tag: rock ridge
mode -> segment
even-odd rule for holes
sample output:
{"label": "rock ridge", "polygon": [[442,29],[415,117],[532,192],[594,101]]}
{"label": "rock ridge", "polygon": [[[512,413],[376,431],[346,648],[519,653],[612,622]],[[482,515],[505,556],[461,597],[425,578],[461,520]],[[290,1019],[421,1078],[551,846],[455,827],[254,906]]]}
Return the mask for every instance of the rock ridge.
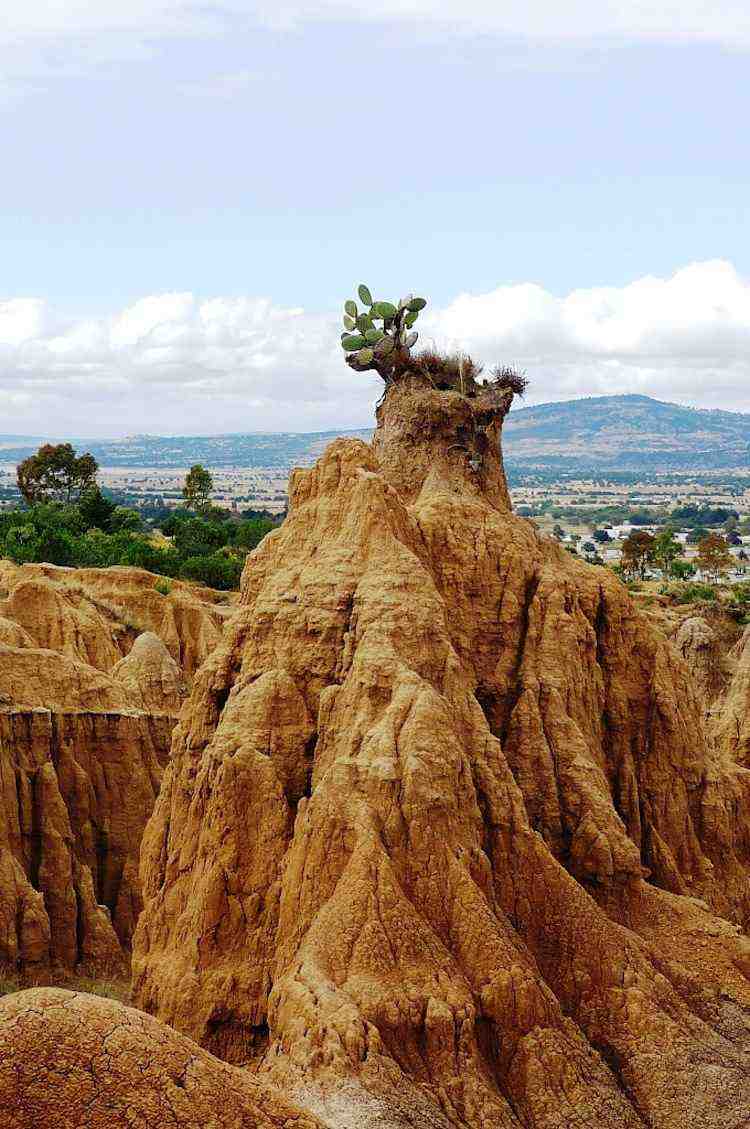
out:
{"label": "rock ridge", "polygon": [[144,907],[134,941],[134,1000],[220,1056],[269,1078],[331,1125],[487,1126],[738,1126],[750,1117],[750,944],[747,939],[750,775],[705,738],[702,704],[685,661],[639,611],[614,575],[576,561],[511,511],[496,442],[510,395],[474,400],[407,382],[386,391],[372,447],[354,439],[334,441],[314,467],[292,474],[289,517],[247,561],[238,612],[200,672],[175,732],[171,759],[141,850]]}

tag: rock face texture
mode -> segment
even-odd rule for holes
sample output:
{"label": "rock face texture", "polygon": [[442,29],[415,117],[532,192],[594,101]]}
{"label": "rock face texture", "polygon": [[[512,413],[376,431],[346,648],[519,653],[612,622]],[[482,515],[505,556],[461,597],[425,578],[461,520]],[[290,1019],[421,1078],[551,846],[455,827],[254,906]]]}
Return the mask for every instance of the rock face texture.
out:
{"label": "rock face texture", "polygon": [[239,610],[198,675],[175,732],[172,755],[140,856],[145,907],[133,941],[135,1002],[222,1057],[276,1083],[330,1126],[405,1127],[739,1127],[750,1119],[750,942],[742,935],[750,910],[750,773],[704,738],[702,705],[685,662],[607,571],[577,562],[512,513],[496,441],[511,393],[487,390],[473,400],[406,379],[386,392],[372,446],[353,440],[335,441],[315,466],[292,475],[289,518],[247,561]]}
{"label": "rock face texture", "polygon": [[187,687],[182,671],[158,636],[151,632],[144,632],[136,640],[128,656],[115,665],[112,672],[113,679],[127,688],[144,709],[159,713],[166,712],[177,716],[187,695]]}
{"label": "rock face texture", "polygon": [[719,747],[726,756],[750,769],[750,628],[745,628],[743,635],[731,652],[729,657],[734,667],[733,675],[718,709],[712,721],[711,729]]}
{"label": "rock face texture", "polygon": [[701,699],[708,711],[725,690],[727,682],[725,663],[720,641],[711,625],[701,616],[692,616],[682,621],[674,637],[675,645],[685,660],[692,673]]}
{"label": "rock face texture", "polygon": [[[152,809],[169,751],[172,727],[187,695],[186,676],[219,636],[224,610],[216,614],[208,594],[185,591],[165,597],[154,589],[157,578],[140,570],[73,570],[0,563],[0,841],[0,966],[35,978],[68,972],[126,974],[130,941],[141,906],[138,860],[142,830]],[[163,638],[150,631],[139,633],[137,622],[158,622]],[[186,659],[188,671],[184,673],[173,655]]]}
{"label": "rock face texture", "polygon": [[155,587],[160,578],[144,570],[124,567],[75,569],[43,564],[15,565],[8,561],[0,561],[0,639],[3,616],[27,631],[36,646],[56,650],[108,672],[128,652],[137,635],[150,630],[162,640],[188,680],[219,641],[224,622],[231,614],[234,597],[193,586],[180,581],[170,581],[170,591],[165,597]]}
{"label": "rock face texture", "polygon": [[223,1063],[148,1016],[109,1000],[47,988],[25,991],[0,1001],[0,1129],[161,1129],[169,1126],[178,1129],[323,1129],[319,1121],[292,1106],[281,1095],[244,1072]]}

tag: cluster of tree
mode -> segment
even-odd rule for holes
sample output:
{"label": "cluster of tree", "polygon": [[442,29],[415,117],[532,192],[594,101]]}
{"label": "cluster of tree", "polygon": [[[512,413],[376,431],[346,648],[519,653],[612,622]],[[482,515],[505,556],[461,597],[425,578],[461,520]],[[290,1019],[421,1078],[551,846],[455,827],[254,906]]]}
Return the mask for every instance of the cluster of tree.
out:
{"label": "cluster of tree", "polygon": [[650,509],[618,504],[593,506],[579,505],[556,506],[549,501],[545,501],[534,507],[527,506],[519,507],[518,512],[520,516],[535,517],[547,513],[557,521],[567,521],[571,523],[587,525],[590,529],[607,528],[625,524],[637,526],[670,526],[692,530],[699,535],[697,539],[701,539],[710,528],[723,527],[728,533],[731,529],[742,528],[737,511],[726,507],[694,504],[676,507],[671,510],[661,507]]}
{"label": "cluster of tree", "polygon": [[573,523],[587,525],[591,528],[604,527],[623,524],[644,525],[658,524],[667,520],[668,515],[666,510],[650,510],[619,504],[592,506],[579,505],[557,506],[549,502],[542,502],[537,508],[521,507],[518,512],[522,516],[537,516],[537,514],[548,513],[557,520],[566,520]]}
{"label": "cluster of tree", "polygon": [[653,563],[661,570],[663,576],[684,579],[695,574],[696,568],[705,576],[716,582],[728,573],[735,563],[726,540],[717,532],[707,532],[698,543],[698,551],[694,564],[682,558],[683,548],[670,527],[655,535],[642,531],[633,531],[623,543],[622,548],[621,568],[624,575],[632,579],[644,579]]}
{"label": "cluster of tree", "polygon": [[673,508],[670,516],[671,520],[683,526],[692,528],[723,525],[728,522],[736,522],[739,516],[737,511],[720,506],[689,504]]}
{"label": "cluster of tree", "polygon": [[183,492],[187,508],[172,511],[161,527],[164,537],[159,541],[144,530],[142,518],[137,511],[117,505],[101,493],[96,481],[98,466],[90,454],[79,457],[68,443],[56,447],[48,445],[18,466],[18,482],[27,507],[0,513],[0,554],[18,563],[38,562],[77,567],[102,567],[125,565],[144,568],[162,575],[201,582],[221,590],[237,588],[245,557],[276,524],[269,518],[260,516],[238,521],[211,506],[212,479],[201,465],[191,468]]}

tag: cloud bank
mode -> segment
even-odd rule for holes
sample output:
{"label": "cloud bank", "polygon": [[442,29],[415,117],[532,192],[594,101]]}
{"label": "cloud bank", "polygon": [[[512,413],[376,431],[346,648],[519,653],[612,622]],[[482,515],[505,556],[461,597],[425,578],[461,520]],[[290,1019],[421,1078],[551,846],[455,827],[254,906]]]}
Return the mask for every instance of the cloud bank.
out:
{"label": "cloud bank", "polygon": [[[200,434],[254,430],[311,430],[370,425],[373,403],[383,387],[375,374],[355,375],[343,364],[338,343],[339,314],[280,307],[258,297],[200,299],[188,292],[147,296],[108,317],[69,320],[40,298],[0,299],[0,398],[4,407],[0,432],[84,436],[115,436],[127,433]],[[666,279],[646,277],[619,288],[599,287],[556,296],[535,283],[508,285],[483,294],[464,293],[420,319],[422,343],[463,350],[486,363],[510,363],[525,369],[530,379],[529,402],[632,391],[698,405],[750,411],[750,284],[726,261],[692,263]]]}
{"label": "cloud bank", "polygon": [[408,22],[425,28],[461,30],[559,42],[718,42],[731,46],[750,45],[750,10],[734,0],[717,0],[709,6],[702,0],[662,0],[657,6],[644,0],[571,0],[528,0],[523,5],[511,0],[464,0],[458,13],[453,0],[231,0],[211,0],[199,5],[190,0],[81,0],[68,0],[63,4],[40,0],[5,0],[0,43],[17,43],[36,38],[131,36],[145,43],[154,38],[181,38],[219,34],[239,24],[294,28],[309,22]]}

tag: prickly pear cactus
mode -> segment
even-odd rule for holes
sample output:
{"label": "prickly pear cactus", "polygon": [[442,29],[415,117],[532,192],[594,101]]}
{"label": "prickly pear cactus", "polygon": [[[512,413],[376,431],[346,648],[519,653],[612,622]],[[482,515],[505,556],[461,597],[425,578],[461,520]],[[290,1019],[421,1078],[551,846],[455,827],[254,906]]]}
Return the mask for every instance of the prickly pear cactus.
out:
{"label": "prickly pear cactus", "polygon": [[413,327],[420,313],[427,304],[426,299],[409,294],[401,298],[397,304],[388,301],[374,300],[367,285],[361,284],[357,292],[359,300],[365,308],[360,314],[357,302],[350,299],[345,302],[343,322],[345,331],[340,338],[347,364],[356,371],[376,370],[385,382],[393,379],[395,369],[403,370],[408,364],[410,351],[419,337]]}

